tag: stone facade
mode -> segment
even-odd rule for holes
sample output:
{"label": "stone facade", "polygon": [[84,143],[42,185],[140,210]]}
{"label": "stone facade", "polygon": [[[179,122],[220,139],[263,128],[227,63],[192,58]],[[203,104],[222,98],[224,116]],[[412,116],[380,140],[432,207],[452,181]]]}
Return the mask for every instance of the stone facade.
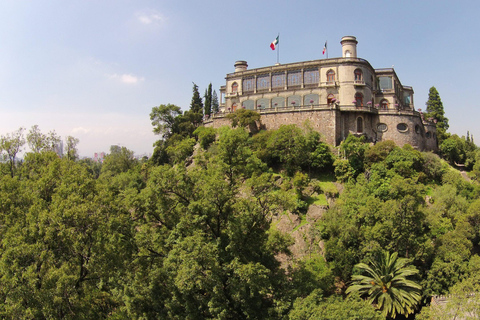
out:
{"label": "stone facade", "polygon": [[205,125],[215,127],[230,124],[225,115],[239,108],[243,108],[258,111],[261,115],[261,125],[267,129],[278,129],[281,125],[294,124],[301,126],[307,123],[321,134],[327,143],[338,146],[349,134],[364,135],[370,142],[392,140],[398,145],[409,144],[419,150],[437,150],[437,144],[435,124],[423,118],[422,113],[415,111],[413,100],[413,88],[402,85],[393,68],[383,69],[374,69],[368,61],[357,57],[357,41],[355,37],[347,36],[341,39],[343,57],[286,64],[277,64],[273,66],[248,70],[247,61],[236,61],[235,72],[226,75],[226,85],[221,87],[221,111],[205,121]]}

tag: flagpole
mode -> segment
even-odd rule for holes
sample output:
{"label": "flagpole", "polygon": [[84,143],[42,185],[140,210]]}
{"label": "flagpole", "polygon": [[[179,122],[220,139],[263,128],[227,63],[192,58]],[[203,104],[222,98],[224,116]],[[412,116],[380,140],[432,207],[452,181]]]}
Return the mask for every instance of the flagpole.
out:
{"label": "flagpole", "polygon": [[[277,64],[279,64],[279,43],[278,43],[277,58]],[[279,39],[279,32],[277,38]]]}

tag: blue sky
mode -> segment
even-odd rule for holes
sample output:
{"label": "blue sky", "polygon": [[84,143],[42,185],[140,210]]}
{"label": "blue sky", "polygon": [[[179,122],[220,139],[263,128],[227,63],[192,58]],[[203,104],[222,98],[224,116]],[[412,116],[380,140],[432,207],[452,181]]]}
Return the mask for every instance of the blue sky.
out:
{"label": "blue sky", "polygon": [[476,94],[479,90],[480,58],[478,1],[366,1],[318,1],[308,0],[286,1],[146,0],[68,0],[5,0],[0,2],[0,134],[6,134],[22,127],[29,128],[36,123],[44,133],[54,130],[63,137],[71,134],[80,140],[79,149],[81,156],[92,156],[94,152],[108,151],[111,144],[120,144],[140,154],[153,152],[152,143],[159,138],[153,135],[149,115],[152,107],[170,102],[188,110],[192,94],[192,81],[198,85],[202,94],[210,81],[216,91],[224,83],[226,74],[232,72],[235,60],[246,60],[251,68],[274,65],[277,53],[268,47],[280,32],[280,63],[322,59],[322,48],[327,39],[330,58],[341,56],[340,38],[346,35],[355,35],[358,41],[358,56],[368,60],[374,68],[394,67],[403,85],[413,86],[415,107],[424,109],[430,87],[435,86],[440,94],[450,126],[450,132],[465,136],[468,129],[480,145],[480,127],[477,123],[480,116]]}

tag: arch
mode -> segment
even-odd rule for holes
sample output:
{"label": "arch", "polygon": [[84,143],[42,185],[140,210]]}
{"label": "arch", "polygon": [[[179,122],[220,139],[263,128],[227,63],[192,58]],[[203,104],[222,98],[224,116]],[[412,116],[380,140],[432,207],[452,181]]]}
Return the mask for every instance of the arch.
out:
{"label": "arch", "polygon": [[287,105],[290,106],[301,106],[302,99],[301,98],[299,95],[292,95],[287,98]]}
{"label": "arch", "polygon": [[348,50],[346,50],[345,53],[345,57],[347,58],[351,57],[351,52]]}
{"label": "arch", "polygon": [[329,70],[328,70],[326,74],[327,78],[327,83],[330,83],[335,82],[335,72],[331,69]]}
{"label": "arch", "polygon": [[318,105],[319,103],[319,95],[317,94],[308,94],[304,96],[304,104],[302,104],[306,106],[311,105]]}
{"label": "arch", "polygon": [[356,124],[356,132],[359,133],[363,133],[364,131],[363,118],[361,117],[357,117]]}
{"label": "arch", "polygon": [[380,104],[380,108],[384,110],[387,110],[389,108],[389,104],[388,100],[384,99],[382,99]]}
{"label": "arch", "polygon": [[258,99],[256,103],[257,105],[257,109],[263,109],[270,108],[270,100],[265,98],[261,98],[263,99]]}
{"label": "arch", "polygon": [[356,107],[362,107],[363,105],[363,94],[359,92],[358,91],[355,95],[355,103]]}
{"label": "arch", "polygon": [[238,84],[239,83],[235,82],[231,85],[231,91],[234,93],[238,92]]}
{"label": "arch", "polygon": [[230,111],[235,112],[237,108],[237,104],[235,103],[233,103],[232,106],[232,110]]}
{"label": "arch", "polygon": [[329,94],[327,97],[327,104],[329,105],[335,102],[336,100],[334,95],[333,94]]}
{"label": "arch", "polygon": [[272,108],[278,107],[282,108],[285,107],[285,98],[283,97],[274,97],[272,100]]}
{"label": "arch", "polygon": [[355,81],[358,82],[363,82],[363,71],[361,69],[357,68],[358,69],[355,69],[354,73]]}
{"label": "arch", "polygon": [[254,110],[255,108],[254,109],[255,104],[254,100],[245,100],[243,103],[243,107],[248,110]]}

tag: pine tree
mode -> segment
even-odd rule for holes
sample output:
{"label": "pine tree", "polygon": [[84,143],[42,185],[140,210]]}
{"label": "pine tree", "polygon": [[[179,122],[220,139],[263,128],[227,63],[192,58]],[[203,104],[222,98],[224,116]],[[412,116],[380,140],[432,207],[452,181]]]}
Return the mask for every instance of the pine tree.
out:
{"label": "pine tree", "polygon": [[214,113],[220,112],[219,111],[219,103],[217,94],[215,90],[214,90],[212,95],[212,99],[211,108]]}
{"label": "pine tree", "polygon": [[435,87],[431,87],[429,91],[429,97],[427,103],[426,102],[427,108],[427,117],[436,120],[437,135],[439,140],[439,144],[448,137],[447,130],[449,127],[448,120],[445,116],[444,108],[441,99],[437,90]]}
{"label": "pine tree", "polygon": [[190,107],[190,111],[194,113],[201,114],[203,114],[203,103],[199,93],[198,87],[194,82],[193,84],[193,94],[191,103]]}
{"label": "pine tree", "polygon": [[204,114],[210,116],[212,109],[212,84],[210,83],[208,87],[209,88],[205,90],[204,101],[205,101],[204,108]]}

